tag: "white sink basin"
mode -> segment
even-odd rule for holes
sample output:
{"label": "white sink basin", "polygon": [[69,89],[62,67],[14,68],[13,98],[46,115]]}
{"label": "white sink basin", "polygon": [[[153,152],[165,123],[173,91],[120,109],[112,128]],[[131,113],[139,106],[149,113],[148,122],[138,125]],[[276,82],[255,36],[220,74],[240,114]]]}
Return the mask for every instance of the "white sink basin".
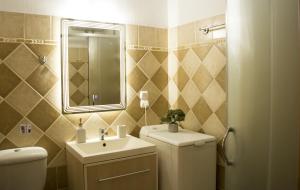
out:
{"label": "white sink basin", "polygon": [[66,144],[66,149],[82,163],[84,164],[102,161],[116,159],[131,156],[148,153],[155,152],[155,145],[152,144],[138,138],[129,135],[124,138],[119,138],[115,136],[113,137],[106,137],[104,141],[98,140],[99,139],[93,140],[89,140],[85,143],[77,143],[76,141],[68,142]]}

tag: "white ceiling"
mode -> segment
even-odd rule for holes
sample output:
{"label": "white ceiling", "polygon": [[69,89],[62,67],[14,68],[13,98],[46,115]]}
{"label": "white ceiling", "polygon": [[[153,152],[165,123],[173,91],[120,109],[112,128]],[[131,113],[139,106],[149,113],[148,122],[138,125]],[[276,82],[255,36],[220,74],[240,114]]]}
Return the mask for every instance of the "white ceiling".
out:
{"label": "white ceiling", "polygon": [[41,14],[80,19],[93,20],[107,22],[111,22],[131,24],[137,24],[161,27],[173,26],[193,21],[199,19],[223,13],[225,12],[225,0],[0,0],[0,11],[20,12],[24,13]]}

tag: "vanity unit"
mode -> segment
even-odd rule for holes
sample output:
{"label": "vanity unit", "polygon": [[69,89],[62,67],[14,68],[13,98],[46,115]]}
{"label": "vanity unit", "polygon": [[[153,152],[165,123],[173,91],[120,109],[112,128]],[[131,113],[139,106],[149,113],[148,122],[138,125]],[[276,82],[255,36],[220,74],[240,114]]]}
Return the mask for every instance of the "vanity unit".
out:
{"label": "vanity unit", "polygon": [[113,190],[117,189],[126,190],[157,190],[157,155],[155,145],[129,135],[125,138],[107,137],[104,141],[98,140],[91,140],[85,143],[67,142],[67,153],[68,183],[70,190]]}

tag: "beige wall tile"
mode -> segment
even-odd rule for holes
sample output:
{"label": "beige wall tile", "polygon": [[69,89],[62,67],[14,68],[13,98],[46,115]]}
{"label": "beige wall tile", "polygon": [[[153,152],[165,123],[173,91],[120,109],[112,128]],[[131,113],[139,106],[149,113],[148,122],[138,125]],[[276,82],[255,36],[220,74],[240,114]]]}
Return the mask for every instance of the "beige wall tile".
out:
{"label": "beige wall tile", "polygon": [[0,117],[1,115],[0,124],[0,132],[5,135],[7,135],[10,131],[10,130],[14,128],[17,123],[22,119],[22,115],[19,113],[8,104],[5,101],[0,104]]}
{"label": "beige wall tile", "polygon": [[153,76],[155,72],[159,69],[160,65],[160,64],[154,56],[151,51],[148,51],[145,56],[141,59],[139,63],[137,64],[142,71],[146,74],[149,79]]}
{"label": "beige wall tile", "polygon": [[127,129],[127,134],[129,134],[133,131],[136,126],[136,123],[132,117],[131,119],[131,116],[125,111],[124,110],[112,124],[111,127],[114,131],[117,131],[117,126],[120,125],[126,125]]}
{"label": "beige wall tile", "polygon": [[195,23],[190,23],[178,27],[178,38],[177,36],[178,42],[178,46],[181,46],[191,44],[196,42],[195,35],[196,35],[194,30],[195,28]]}
{"label": "beige wall tile", "polygon": [[193,77],[194,74],[197,70],[201,63],[201,61],[198,57],[194,52],[192,49],[189,49],[187,53],[182,62],[182,65],[186,72],[188,74],[190,78]]}
{"label": "beige wall tile", "polygon": [[148,95],[149,101],[150,106],[152,106],[155,101],[156,101],[159,96],[160,96],[161,92],[157,87],[152,81],[148,81],[145,85],[141,90],[146,91],[148,91]]}
{"label": "beige wall tile", "polygon": [[[8,133],[7,137],[9,140],[19,147],[34,146],[35,144],[43,134],[41,130],[28,120],[25,118],[24,118]],[[26,135],[20,133],[20,125],[23,124],[30,124],[31,126],[31,133]]]}
{"label": "beige wall tile", "polygon": [[135,67],[135,69],[130,73],[128,77],[128,81],[132,88],[137,92],[139,92],[139,91],[145,84],[147,80],[147,78],[145,74],[137,67]]}
{"label": "beige wall tile", "polygon": [[6,66],[4,64],[0,64],[0,87],[1,85],[0,92],[0,96],[4,97],[5,98],[21,81],[21,79],[15,74]]}
{"label": "beige wall tile", "polygon": [[136,122],[142,117],[144,113],[143,114],[143,110],[140,106],[140,99],[136,96],[133,100],[130,105],[127,106],[126,110],[129,115],[134,119],[135,119]]}
{"label": "beige wall tile", "polygon": [[109,125],[111,125],[115,120],[121,113],[121,111],[110,111],[108,112],[100,112],[98,113],[101,118]]}
{"label": "beige wall tile", "polygon": [[156,39],[156,29],[152,27],[142,26],[138,26],[138,42],[139,46],[148,46],[155,47],[156,43],[154,42],[156,42],[155,37]]}
{"label": "beige wall tile", "polygon": [[225,128],[221,122],[215,114],[212,114],[203,125],[202,128],[206,134],[208,134],[216,137],[219,142],[223,137],[226,131]]}
{"label": "beige wall tile", "polygon": [[38,146],[42,147],[46,149],[48,154],[47,161],[49,164],[52,160],[57,154],[60,150],[59,146],[55,143],[50,138],[45,135],[43,136],[42,136],[36,144],[36,146]]}
{"label": "beige wall tile", "polygon": [[7,65],[14,71],[18,74],[24,79],[26,79],[40,64],[38,61],[37,57],[36,57],[32,54],[28,48],[23,45],[21,45],[5,60],[5,64]]}
{"label": "beige wall tile", "polygon": [[201,124],[200,123],[195,115],[191,109],[186,115],[185,119],[182,123],[182,126],[186,129],[188,129],[194,131],[199,132],[201,128]]}
{"label": "beige wall tile", "polygon": [[21,44],[17,43],[11,43],[1,42],[0,45],[0,61],[3,60]]}
{"label": "beige wall tile", "polygon": [[165,97],[161,95],[153,105],[151,109],[157,114],[157,116],[161,118],[162,117],[166,115],[167,114],[167,110],[168,110],[170,106],[168,102]]}
{"label": "beige wall tile", "polygon": [[[6,98],[6,101],[16,108],[21,114],[25,116],[36,104],[40,101],[41,97],[38,93],[33,90],[30,86],[23,82]],[[24,97],[26,97],[26,101],[24,101]]]}
{"label": "beige wall tile", "polygon": [[100,138],[100,132],[99,130],[100,128],[105,129],[109,127],[106,122],[105,122],[95,113],[93,114],[92,114],[90,118],[85,122],[83,126],[86,130],[86,134],[88,139],[93,139]]}
{"label": "beige wall tile", "polygon": [[212,111],[208,105],[204,98],[201,97],[198,101],[194,106],[192,109],[196,117],[197,117],[201,124],[204,124],[209,117],[213,112]]}
{"label": "beige wall tile", "polygon": [[206,90],[203,94],[203,96],[214,113],[226,100],[226,93],[224,91],[216,81],[213,81],[208,87]]}
{"label": "beige wall tile", "polygon": [[157,72],[153,75],[152,79],[151,79],[152,81],[157,87],[159,89],[162,91],[165,89],[168,83],[168,75],[162,67],[160,67]]}
{"label": "beige wall tile", "polygon": [[182,95],[189,107],[190,108],[192,108],[198,100],[200,98],[201,94],[199,90],[195,84],[192,80],[189,80],[188,82],[183,89],[181,95],[182,93]]}
{"label": "beige wall tile", "polygon": [[24,14],[20,13],[1,12],[0,13],[0,24],[1,22],[0,31],[0,37],[15,38],[24,38]]}
{"label": "beige wall tile", "polygon": [[2,150],[16,148],[16,145],[15,145],[10,141],[6,138],[0,143],[0,150]]}
{"label": "beige wall tile", "polygon": [[129,45],[138,45],[138,26],[136,25],[126,25],[126,44]]}
{"label": "beige wall tile", "polygon": [[51,18],[50,16],[34,15],[30,15],[26,14],[25,17],[25,38],[28,39],[37,39],[50,40],[51,38]]}
{"label": "beige wall tile", "polygon": [[157,28],[155,32],[155,47],[159,47],[168,48],[168,29],[162,28]]}

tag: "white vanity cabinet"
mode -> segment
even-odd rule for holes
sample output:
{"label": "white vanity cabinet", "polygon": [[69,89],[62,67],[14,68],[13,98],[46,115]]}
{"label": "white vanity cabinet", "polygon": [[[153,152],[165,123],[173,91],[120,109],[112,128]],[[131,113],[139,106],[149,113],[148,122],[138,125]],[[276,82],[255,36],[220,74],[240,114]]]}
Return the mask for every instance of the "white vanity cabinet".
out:
{"label": "white vanity cabinet", "polygon": [[86,164],[83,164],[71,154],[67,152],[68,181],[69,185],[69,190],[157,190],[157,153],[151,153],[138,155],[117,159]]}

